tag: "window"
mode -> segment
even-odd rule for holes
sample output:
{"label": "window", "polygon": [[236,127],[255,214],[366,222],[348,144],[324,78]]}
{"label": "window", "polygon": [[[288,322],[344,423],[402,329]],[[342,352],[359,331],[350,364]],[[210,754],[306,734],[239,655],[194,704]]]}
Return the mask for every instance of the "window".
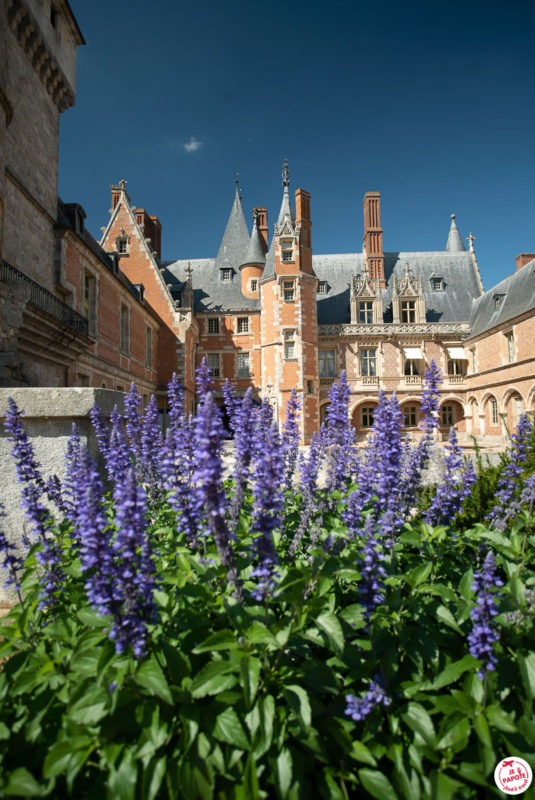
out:
{"label": "window", "polygon": [[89,387],[90,385],[89,376],[84,374],[79,373],[77,377],[77,385],[80,387]]}
{"label": "window", "polygon": [[373,323],[373,305],[372,301],[363,301],[359,303],[359,323],[368,324]]}
{"label": "window", "polygon": [[319,377],[335,377],[335,350],[319,350]]}
{"label": "window", "polygon": [[287,263],[293,261],[293,249],[292,240],[281,240],[281,258],[282,262]]}
{"label": "window", "polygon": [[406,406],[402,408],[404,419],[404,427],[417,427],[417,406]]}
{"label": "window", "polygon": [[448,362],[448,375],[452,376],[453,375],[464,375],[464,364],[465,362],[459,359],[449,359]]}
{"label": "window", "polygon": [[285,302],[294,302],[294,281],[283,281],[283,297]]}
{"label": "window", "polygon": [[96,280],[94,276],[86,272],[84,275],[83,291],[82,308],[82,314],[88,321],[89,331],[94,331],[96,318]]}
{"label": "window", "polygon": [[443,285],[442,278],[433,278],[432,281],[432,287],[433,291],[442,291],[443,287]]}
{"label": "window", "polygon": [[319,280],[317,293],[320,294],[326,294],[327,288],[327,286],[326,281],[320,281]]}
{"label": "window", "polygon": [[220,322],[218,318],[209,318],[207,321],[207,330],[208,334],[219,334],[220,330]]}
{"label": "window", "polygon": [[376,366],[376,349],[364,349],[360,351],[361,369],[361,375],[366,377],[375,376],[377,375]]}
{"label": "window", "polygon": [[498,405],[496,400],[493,397],[490,402],[491,410],[491,425],[498,425],[499,421],[498,412]]}
{"label": "window", "polygon": [[453,427],[455,420],[454,410],[452,405],[443,405],[441,410],[441,414],[442,426],[447,427]]}
{"label": "window", "polygon": [[314,394],[314,384],[313,380],[307,380],[307,392],[309,395]]}
{"label": "window", "polygon": [[516,424],[522,415],[523,411],[523,403],[522,398],[516,397],[514,401],[514,418]]}
{"label": "window", "polygon": [[374,421],[374,407],[366,406],[362,408],[362,428],[372,428]]}
{"label": "window", "polygon": [[121,236],[116,239],[116,249],[119,254],[126,254],[127,250],[128,240],[126,236]]}
{"label": "window", "polygon": [[250,376],[249,365],[249,352],[242,352],[237,354],[238,378],[247,378]]}
{"label": "window", "polygon": [[470,350],[471,356],[472,368],[472,372],[475,373],[478,371],[477,351],[475,347]]}
{"label": "window", "polygon": [[232,272],[231,268],[222,268],[220,271],[221,282],[222,281],[226,282],[231,281],[232,276]]}
{"label": "window", "polygon": [[419,365],[418,360],[414,359],[406,359],[405,361],[404,372],[405,376],[419,376]]}
{"label": "window", "polygon": [[415,308],[416,304],[414,300],[408,300],[404,301],[401,301],[401,323],[415,323],[416,312]]}
{"label": "window", "polygon": [[212,378],[220,378],[220,353],[208,353],[206,356],[206,360],[207,366],[210,369]]}
{"label": "window", "polygon": [[515,359],[514,336],[513,332],[506,333],[507,349],[507,355],[508,363],[514,363]]}
{"label": "window", "polygon": [[237,333],[241,334],[242,333],[249,333],[249,317],[237,317]]}
{"label": "window", "polygon": [[494,295],[494,305],[497,310],[500,307],[502,298],[502,295]]}
{"label": "window", "polygon": [[258,280],[256,279],[251,279],[251,292],[256,292],[258,289]]}
{"label": "window", "polygon": [[130,345],[130,320],[129,307],[122,304],[120,312],[120,351],[123,353],[128,354]]}
{"label": "window", "polygon": [[147,367],[152,367],[152,352],[153,348],[152,333],[152,328],[147,325],[146,332],[146,363]]}
{"label": "window", "polygon": [[296,358],[295,351],[295,330],[284,330],[284,358],[287,360]]}

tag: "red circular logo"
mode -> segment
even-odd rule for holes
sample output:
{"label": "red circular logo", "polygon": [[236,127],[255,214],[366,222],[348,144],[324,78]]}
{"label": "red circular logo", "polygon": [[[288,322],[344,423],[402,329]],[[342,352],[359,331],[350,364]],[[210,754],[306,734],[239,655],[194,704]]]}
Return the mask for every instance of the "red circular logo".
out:
{"label": "red circular logo", "polygon": [[527,790],[531,784],[532,780],[532,771],[530,766],[524,759],[517,757],[508,757],[497,764],[494,774],[495,782],[498,788],[506,794],[520,794]]}

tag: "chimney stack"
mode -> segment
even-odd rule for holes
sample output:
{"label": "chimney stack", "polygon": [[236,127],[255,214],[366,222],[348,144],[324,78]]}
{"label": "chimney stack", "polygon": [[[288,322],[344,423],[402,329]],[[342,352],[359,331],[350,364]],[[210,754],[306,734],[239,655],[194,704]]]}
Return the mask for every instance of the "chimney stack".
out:
{"label": "chimney stack", "polygon": [[380,192],[366,192],[364,199],[363,207],[364,209],[364,243],[366,255],[366,261],[371,280],[378,281],[381,289],[386,288],[386,283],[384,271],[384,257],[382,239],[382,233],[380,209]]}
{"label": "chimney stack", "polygon": [[515,258],[516,264],[516,272],[520,269],[531,260],[535,259],[535,254],[531,253],[521,253]]}
{"label": "chimney stack", "polygon": [[261,238],[263,244],[264,252],[268,252],[268,236],[269,234],[267,220],[267,207],[253,207],[253,216],[256,211],[256,217],[258,230],[260,234]]}
{"label": "chimney stack", "polygon": [[296,213],[296,224],[300,226],[300,268],[306,272],[312,272],[311,224],[310,201],[310,193],[301,189],[295,191]]}

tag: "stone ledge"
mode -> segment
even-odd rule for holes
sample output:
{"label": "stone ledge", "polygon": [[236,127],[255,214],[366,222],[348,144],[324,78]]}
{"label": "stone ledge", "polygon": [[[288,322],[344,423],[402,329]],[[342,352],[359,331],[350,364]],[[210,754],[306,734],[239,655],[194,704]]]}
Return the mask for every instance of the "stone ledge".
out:
{"label": "stone ledge", "polygon": [[20,411],[24,411],[24,418],[45,418],[50,419],[87,417],[95,404],[100,408],[105,416],[109,416],[115,404],[122,410],[124,393],[119,391],[98,388],[76,387],[69,388],[51,387],[38,387],[34,388],[14,387],[12,388],[0,388],[0,415],[4,415],[8,406],[8,396],[13,399]]}

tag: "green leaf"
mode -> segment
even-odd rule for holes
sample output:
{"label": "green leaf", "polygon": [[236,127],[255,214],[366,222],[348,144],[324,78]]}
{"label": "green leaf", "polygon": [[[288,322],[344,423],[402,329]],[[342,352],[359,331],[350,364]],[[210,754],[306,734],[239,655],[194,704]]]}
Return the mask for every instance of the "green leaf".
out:
{"label": "green leaf", "polygon": [[443,749],[451,747],[455,747],[460,744],[465,747],[470,734],[470,724],[467,718],[462,718],[462,719],[455,721],[444,733],[436,745],[437,749]]}
{"label": "green leaf", "polygon": [[398,797],[392,785],[385,775],[376,770],[363,768],[358,771],[358,776],[363,786],[370,795],[378,800],[398,800]]}
{"label": "green leaf", "polygon": [[276,638],[262,622],[258,621],[254,621],[247,630],[246,635],[249,642],[253,644],[258,643],[269,645],[274,648],[278,648],[279,646]]}
{"label": "green leaf", "polygon": [[344,645],[344,638],[341,625],[337,617],[332,612],[325,612],[317,617],[314,624],[323,632],[326,634],[333,649],[339,656],[343,653]]}
{"label": "green leaf", "polygon": [[437,617],[448,626],[457,632],[462,633],[461,629],[450,610],[442,605],[437,608],[436,613]]}
{"label": "green leaf", "polygon": [[283,693],[289,705],[298,717],[302,726],[306,730],[310,729],[311,721],[311,708],[308,694],[303,687],[296,685],[290,685],[284,688]]}
{"label": "green leaf", "polygon": [[419,704],[411,701],[408,705],[408,710],[402,716],[403,719],[410,728],[420,734],[427,744],[433,745],[435,740],[435,733],[433,723],[427,711]]}
{"label": "green leaf", "polygon": [[535,696],[535,652],[531,652],[528,656],[521,655],[517,655],[517,661],[519,666],[527,696],[531,701]]}
{"label": "green leaf", "polygon": [[240,664],[241,682],[244,692],[246,708],[249,709],[253,703],[258,689],[260,672],[261,668],[261,663],[259,659],[246,657],[241,659]]}
{"label": "green leaf", "polygon": [[167,771],[167,760],[166,756],[163,756],[150,766],[149,770],[145,774],[146,778],[147,778],[145,791],[143,795],[144,800],[155,800]]}
{"label": "green leaf", "polygon": [[9,781],[4,791],[5,795],[10,796],[16,796],[25,798],[42,796],[46,793],[44,788],[40,787],[33,775],[23,766],[14,770],[9,777]]}
{"label": "green leaf", "polygon": [[108,787],[114,800],[135,800],[137,777],[137,765],[134,759],[133,752],[129,750],[124,755],[119,769],[112,768],[109,773],[108,782]]}
{"label": "green leaf", "polygon": [[428,578],[431,573],[433,565],[431,561],[427,561],[418,566],[410,571],[406,577],[407,580],[412,587],[416,587],[422,583]]}
{"label": "green leaf", "polygon": [[450,664],[433,680],[431,688],[434,690],[440,689],[456,681],[466,671],[478,665],[477,659],[470,655],[467,655],[460,660]]}
{"label": "green leaf", "polygon": [[233,631],[226,629],[212,634],[199,645],[193,649],[192,653],[200,653],[208,651],[215,651],[233,649],[239,646],[236,635]]}
{"label": "green leaf", "polygon": [[292,779],[292,758],[291,751],[287,748],[283,748],[278,756],[276,764],[277,768],[278,783],[282,797],[285,797],[290,787]]}
{"label": "green leaf", "polygon": [[230,706],[217,716],[215,724],[211,734],[218,740],[235,746],[243,750],[249,749],[249,743],[246,735],[236,711]]}
{"label": "green leaf", "polygon": [[492,741],[487,721],[483,713],[479,713],[475,718],[474,723],[474,728],[482,744],[488,749],[492,749]]}
{"label": "green leaf", "polygon": [[87,725],[92,725],[98,722],[107,715],[109,706],[109,697],[105,690],[99,687],[88,692],[69,707],[68,712],[68,717],[71,721]]}
{"label": "green leaf", "polygon": [[81,737],[72,737],[55,743],[48,752],[43,765],[43,776],[46,778],[54,777],[66,771],[68,765],[72,755],[77,751],[83,751],[91,746],[91,738],[87,736]]}
{"label": "green leaf", "polygon": [[134,679],[137,684],[159,697],[165,702],[171,705],[173,704],[173,700],[171,692],[163,671],[153,653],[148,660],[143,662],[134,676]]}
{"label": "green leaf", "polygon": [[358,741],[353,741],[352,749],[350,752],[350,756],[356,760],[370,765],[372,766],[376,766],[376,760],[366,746],[362,742]]}
{"label": "green leaf", "polygon": [[491,705],[486,708],[486,715],[490,724],[499,730],[508,733],[515,733],[518,729],[511,717],[501,708],[495,705]]}
{"label": "green leaf", "polygon": [[77,612],[77,616],[80,621],[91,627],[105,627],[109,625],[109,617],[98,615],[90,606],[81,608]]}
{"label": "green leaf", "polygon": [[471,587],[473,583],[473,571],[470,567],[463,575],[459,583],[458,589],[463,598],[468,601],[472,601],[473,593]]}
{"label": "green leaf", "polygon": [[190,690],[193,698],[200,698],[209,695],[216,694],[235,685],[237,681],[236,675],[230,674],[237,667],[225,661],[211,661],[203,667],[191,683]]}

